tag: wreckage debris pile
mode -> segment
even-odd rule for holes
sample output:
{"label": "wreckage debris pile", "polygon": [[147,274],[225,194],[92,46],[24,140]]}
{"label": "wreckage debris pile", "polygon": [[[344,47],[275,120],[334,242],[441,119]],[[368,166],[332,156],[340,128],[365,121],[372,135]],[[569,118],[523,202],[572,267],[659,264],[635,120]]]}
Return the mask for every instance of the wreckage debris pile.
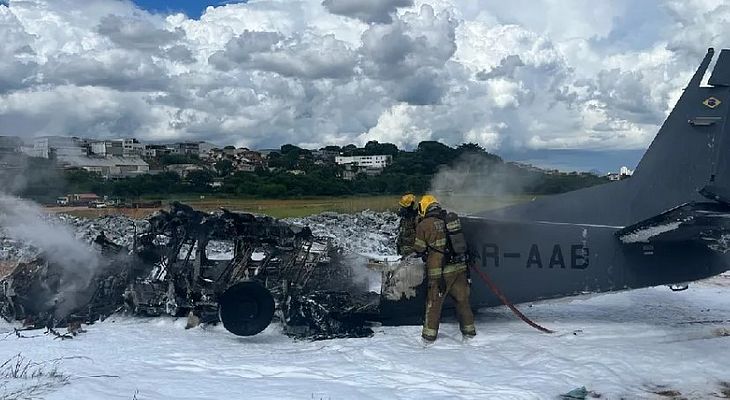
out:
{"label": "wreckage debris pile", "polygon": [[[315,235],[331,237],[336,245],[354,253],[370,255],[392,255],[396,253],[395,242],[398,225],[398,216],[391,212],[375,212],[367,210],[353,214],[343,214],[327,212],[305,218],[292,218],[284,221],[297,225],[310,227]],[[148,220],[137,220],[124,216],[105,216],[94,219],[89,219],[60,214],[48,216],[50,222],[64,224],[72,227],[79,239],[91,243],[102,231],[108,240],[130,250],[134,247],[134,232],[142,232],[148,229]],[[27,261],[34,259],[40,254],[30,243],[20,243],[6,236],[0,228],[0,260]],[[230,244],[223,242],[214,243],[208,248],[212,254],[231,252]]]}
{"label": "wreckage debris pile", "polygon": [[[103,232],[107,239],[114,243],[130,250],[134,247],[134,231],[141,232],[147,229],[149,224],[146,220],[136,220],[123,216],[105,216],[94,219],[79,218],[63,214],[46,216],[49,224],[62,224],[72,228],[77,238],[86,243],[91,243],[97,236]],[[0,260],[28,262],[40,256],[38,249],[34,247],[32,243],[22,243],[8,237],[0,227]]]}
{"label": "wreckage debris pile", "polygon": [[398,223],[398,216],[392,212],[375,212],[366,210],[361,212],[352,214],[342,214],[331,212],[327,212],[305,218],[293,218],[285,221],[298,225],[308,225],[312,230],[314,235],[331,237],[336,245],[344,249],[355,253],[369,255],[392,255],[396,254],[395,240],[397,235]]}
{"label": "wreckage debris pile", "polygon": [[[300,327],[307,327],[303,332],[289,332],[293,336],[318,339],[336,337],[362,337],[372,333],[361,316],[372,312],[371,307],[378,304],[370,299],[354,299],[350,297],[350,288],[345,284],[330,289],[317,284],[319,291],[300,294],[291,305],[294,318],[291,322]],[[395,237],[397,233],[398,217],[390,212],[380,213],[365,211],[351,215],[327,213],[304,218],[291,219],[283,221],[293,225],[308,226],[316,236],[331,238],[331,244],[346,251],[338,254],[344,257],[357,254],[366,255],[391,255],[395,253]],[[123,253],[132,252],[135,247],[135,236],[149,231],[151,226],[148,220],[136,220],[123,216],[106,216],[95,219],[87,219],[64,215],[47,215],[48,223],[69,226],[78,240],[88,243],[96,242],[99,236],[103,234],[103,242],[116,244]],[[0,279],[12,272],[19,263],[38,263],[44,256],[33,245],[32,240],[27,243],[13,240],[0,229]],[[233,254],[232,244],[227,241],[210,241],[206,249],[211,259]],[[114,289],[108,297],[113,300],[106,309],[112,313],[120,296]],[[106,279],[99,283],[96,293],[106,297]],[[113,274],[109,279],[116,279]],[[325,281],[336,281],[329,278]]]}

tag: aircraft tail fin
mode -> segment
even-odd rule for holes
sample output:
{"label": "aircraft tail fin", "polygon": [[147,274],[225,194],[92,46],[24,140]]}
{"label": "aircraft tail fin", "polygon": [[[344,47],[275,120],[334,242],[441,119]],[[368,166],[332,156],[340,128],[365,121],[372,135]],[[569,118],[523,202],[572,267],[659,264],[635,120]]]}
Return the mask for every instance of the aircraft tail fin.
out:
{"label": "aircraft tail fin", "polygon": [[700,201],[706,199],[730,201],[730,126],[726,123],[730,112],[730,50],[722,50],[706,86],[700,86],[714,55],[714,50],[710,48],[691,80],[639,164],[632,178],[636,192],[634,200],[637,205],[652,203],[654,208],[666,209],[692,201]]}
{"label": "aircraft tail fin", "polygon": [[730,107],[730,50],[721,50],[706,87],[702,83],[715,54],[714,49],[709,49],[697,70],[641,160],[632,177],[620,181],[538,199],[534,201],[482,214],[487,217],[518,220],[597,224],[615,226],[629,226],[662,214],[679,206],[689,203],[705,202],[709,199],[730,204]]}

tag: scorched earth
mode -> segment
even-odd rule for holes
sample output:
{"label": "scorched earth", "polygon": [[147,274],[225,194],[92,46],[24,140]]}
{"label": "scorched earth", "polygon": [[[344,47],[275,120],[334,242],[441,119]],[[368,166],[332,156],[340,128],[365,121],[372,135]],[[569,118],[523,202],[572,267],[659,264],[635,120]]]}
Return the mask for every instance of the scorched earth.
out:
{"label": "scorched earth", "polygon": [[0,378],[0,398],[10,392],[40,386],[36,397],[50,399],[210,399],[236,398],[261,399],[454,399],[553,399],[581,385],[605,399],[728,398],[730,377],[728,369],[730,320],[730,277],[721,276],[694,285],[680,293],[661,287],[521,307],[534,319],[558,331],[554,334],[541,334],[513,317],[509,311],[501,308],[482,310],[477,319],[478,337],[467,344],[462,343],[455,322],[444,323],[439,341],[425,349],[418,340],[420,327],[380,327],[372,338],[317,341],[296,341],[280,333],[276,323],[255,337],[236,337],[219,326],[184,330],[185,320],[115,317],[88,327],[88,331],[72,340],[58,340],[39,331],[26,333],[31,338],[17,338],[10,324],[0,324],[0,352],[4,361],[20,354],[22,359],[37,362],[61,359],[41,366],[55,366],[63,379],[52,376],[20,379]]}

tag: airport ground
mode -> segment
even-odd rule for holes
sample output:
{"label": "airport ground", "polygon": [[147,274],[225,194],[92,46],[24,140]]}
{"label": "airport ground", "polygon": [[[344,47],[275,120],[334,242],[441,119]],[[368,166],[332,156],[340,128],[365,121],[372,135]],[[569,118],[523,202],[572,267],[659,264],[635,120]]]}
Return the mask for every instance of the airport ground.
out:
{"label": "airport ground", "polygon": [[[172,197],[161,199],[164,207],[172,201],[180,201],[197,209],[208,211],[224,208],[234,211],[239,211],[270,215],[277,218],[301,217],[325,212],[354,213],[368,209],[375,211],[397,210],[399,196],[378,196],[319,197],[296,199],[274,199],[189,196]],[[535,197],[526,195],[484,196],[441,195],[440,200],[447,207],[465,213],[474,213],[499,208],[533,199]],[[140,208],[136,209],[126,208],[48,207],[47,211],[73,215],[79,217],[93,218],[108,215],[125,215],[135,218],[145,218],[158,208]]]}

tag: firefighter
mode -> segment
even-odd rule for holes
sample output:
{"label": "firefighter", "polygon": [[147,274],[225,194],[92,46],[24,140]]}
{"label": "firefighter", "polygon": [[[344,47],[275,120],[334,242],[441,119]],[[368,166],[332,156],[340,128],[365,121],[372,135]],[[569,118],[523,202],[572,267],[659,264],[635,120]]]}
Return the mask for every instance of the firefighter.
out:
{"label": "firefighter", "polygon": [[[454,300],[462,334],[467,339],[474,337],[476,333],[473,315],[469,301],[470,291],[467,272],[465,243],[458,218],[455,214],[444,211],[434,196],[430,195],[424,195],[418,204],[418,212],[421,219],[416,228],[415,251],[425,259],[428,278],[428,292],[422,336],[425,343],[432,343],[437,337],[443,303],[447,294]],[[452,243],[453,236],[448,236],[452,231],[462,235],[458,243]],[[453,250],[458,247],[458,251]]]}
{"label": "firefighter", "polygon": [[405,257],[413,253],[418,213],[417,212],[417,205],[415,195],[409,193],[402,196],[399,202],[400,208],[399,212],[400,220],[396,245],[398,254]]}

